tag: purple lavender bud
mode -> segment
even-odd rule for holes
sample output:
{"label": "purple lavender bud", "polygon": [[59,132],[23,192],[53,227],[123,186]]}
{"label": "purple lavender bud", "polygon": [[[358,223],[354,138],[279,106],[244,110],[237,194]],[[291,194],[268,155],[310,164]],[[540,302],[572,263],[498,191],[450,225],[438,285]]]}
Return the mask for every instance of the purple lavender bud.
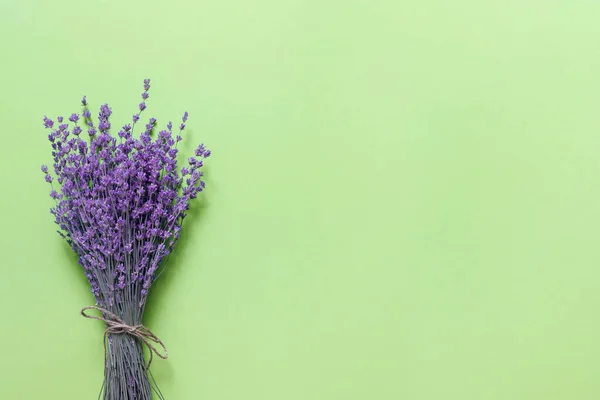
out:
{"label": "purple lavender bud", "polygon": [[142,93],[142,98],[143,100],[147,100],[149,97],[148,91],[147,93],[146,91]]}
{"label": "purple lavender bud", "polygon": [[184,113],[182,120],[184,122],[186,122],[188,118],[188,113],[187,111],[185,112]]}
{"label": "purple lavender bud", "polygon": [[42,165],[41,167],[41,171],[45,174],[49,173],[48,172],[48,167],[46,165]]}
{"label": "purple lavender bud", "polygon": [[60,197],[60,195],[54,190],[53,189],[50,193],[50,197],[52,197],[54,199],[59,199]]}
{"label": "purple lavender bud", "polygon": [[146,109],[146,105],[145,102],[143,102],[139,104],[139,108],[141,112],[142,111]]}
{"label": "purple lavender bud", "polygon": [[109,106],[108,104],[103,104],[100,109],[100,113],[99,116],[102,117],[108,117],[112,114],[112,110]]}
{"label": "purple lavender bud", "polygon": [[170,132],[172,129],[172,123],[170,120],[167,125],[167,128]]}
{"label": "purple lavender bud", "polygon": [[57,121],[60,123],[64,122],[63,121],[63,117],[62,116],[58,116],[60,117],[57,117]]}
{"label": "purple lavender bud", "polygon": [[69,117],[69,121],[73,122],[77,122],[79,119],[79,118],[78,114],[74,113]]}
{"label": "purple lavender bud", "polygon": [[110,128],[111,124],[110,123],[106,121],[103,121],[99,124],[98,129],[102,132],[107,132]]}
{"label": "purple lavender bud", "polygon": [[184,130],[186,125],[183,123],[181,123],[179,128],[181,129],[179,130]]}
{"label": "purple lavender bud", "polygon": [[141,141],[144,145],[148,145],[151,141],[151,139],[150,135],[146,132],[144,132],[140,137]]}
{"label": "purple lavender bud", "polygon": [[88,129],[88,133],[90,136],[94,136],[97,132],[95,128],[91,127],[93,128]]}
{"label": "purple lavender bud", "polygon": [[131,125],[129,124],[127,124],[123,126],[123,130],[126,132],[129,132],[131,129]]}
{"label": "purple lavender bud", "polygon": [[78,126],[76,126],[75,128],[74,126],[72,133],[77,136],[82,132],[82,128]]}
{"label": "purple lavender bud", "polygon": [[52,178],[49,174],[46,174],[45,177],[45,181],[49,183],[51,183],[53,179]]}
{"label": "purple lavender bud", "polygon": [[170,136],[170,132],[166,130],[163,130],[159,132],[159,137],[164,140],[167,140]]}
{"label": "purple lavender bud", "polygon": [[133,122],[136,123],[139,121],[139,114],[134,114],[132,120],[133,118]]}
{"label": "purple lavender bud", "polygon": [[87,119],[91,118],[91,114],[89,110],[87,109],[85,110],[84,110],[82,114],[83,118]]}
{"label": "purple lavender bud", "polygon": [[149,90],[150,86],[150,79],[145,79],[144,82],[144,90],[147,91]]}
{"label": "purple lavender bud", "polygon": [[176,136],[176,141],[178,142],[182,141],[182,137],[179,135]]}
{"label": "purple lavender bud", "polygon": [[87,106],[87,103],[86,96],[83,96],[81,102],[83,106]]}
{"label": "purple lavender bud", "polygon": [[151,125],[155,125],[156,123],[156,119],[154,118],[150,118],[149,122]]}
{"label": "purple lavender bud", "polygon": [[44,115],[44,120],[43,118],[45,128],[52,128],[54,124],[54,122],[50,119],[45,116]]}

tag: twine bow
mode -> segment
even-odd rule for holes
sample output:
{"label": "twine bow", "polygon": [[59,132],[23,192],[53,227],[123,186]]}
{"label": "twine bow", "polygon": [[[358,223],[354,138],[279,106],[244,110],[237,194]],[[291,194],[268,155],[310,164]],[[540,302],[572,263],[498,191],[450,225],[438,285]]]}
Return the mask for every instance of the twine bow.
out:
{"label": "twine bow", "polygon": [[[81,315],[86,318],[99,320],[104,322],[106,326],[104,333],[104,350],[105,364],[108,356],[107,339],[108,334],[128,334],[139,339],[148,347],[150,355],[149,360],[146,366],[147,370],[150,366],[153,359],[153,353],[162,359],[168,359],[168,352],[163,342],[149,329],[142,325],[137,325],[131,326],[126,324],[123,320],[113,313],[101,307],[93,306],[88,306],[81,309]],[[102,313],[102,317],[87,314],[86,311],[91,309],[96,310]],[[161,354],[152,343],[162,346],[164,354]]]}

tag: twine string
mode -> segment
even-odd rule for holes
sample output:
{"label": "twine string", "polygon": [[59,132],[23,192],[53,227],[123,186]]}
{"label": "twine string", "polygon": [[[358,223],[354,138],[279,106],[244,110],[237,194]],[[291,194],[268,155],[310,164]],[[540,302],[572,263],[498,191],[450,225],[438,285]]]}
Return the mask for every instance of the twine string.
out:
{"label": "twine string", "polygon": [[[113,313],[101,307],[93,306],[87,306],[81,309],[81,315],[86,318],[99,320],[104,322],[106,326],[104,333],[104,351],[105,365],[108,357],[107,338],[109,334],[128,334],[139,339],[148,347],[150,355],[146,368],[147,370],[152,362],[154,354],[162,359],[168,359],[168,352],[163,342],[149,329],[142,325],[137,325],[131,326],[126,324],[123,320]],[[96,316],[85,313],[87,310],[98,310],[103,316]],[[163,353],[160,352],[155,345],[162,347]]]}

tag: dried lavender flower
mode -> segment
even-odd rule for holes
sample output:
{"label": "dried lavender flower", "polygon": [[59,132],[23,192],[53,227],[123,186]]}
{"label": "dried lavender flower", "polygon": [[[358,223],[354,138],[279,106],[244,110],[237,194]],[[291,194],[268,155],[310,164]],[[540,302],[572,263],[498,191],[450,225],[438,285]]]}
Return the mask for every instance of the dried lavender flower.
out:
{"label": "dried lavender flower", "polygon": [[[179,238],[183,222],[191,201],[206,187],[200,169],[210,153],[203,145],[199,145],[185,167],[177,166],[177,143],[182,140],[180,134],[173,138],[171,121],[153,140],[150,134],[158,121],[152,117],[139,138],[133,137],[133,127],[140,117],[138,113],[133,116],[133,125],[126,124],[114,137],[111,133],[110,117],[113,111],[106,103],[100,107],[97,126],[92,122],[86,97],[83,95],[81,117],[87,126],[88,138],[81,134],[82,128],[77,125],[79,114],[73,113],[68,119],[74,126],[64,123],[62,117],[56,118],[60,125],[55,130],[54,121],[44,116],[44,127],[51,130],[48,139],[52,145],[53,174],[60,186],[51,188],[50,196],[57,202],[51,209],[60,234],[76,253],[99,306],[113,313],[130,325],[141,325],[147,297],[162,262],[173,250]],[[104,399],[109,400],[126,399],[150,399],[152,390],[144,363],[141,344],[133,337],[122,334],[109,334],[108,357],[105,367]],[[145,78],[143,100],[138,107],[141,113],[145,108],[151,81]],[[52,183],[54,179],[45,165],[40,168],[47,182]],[[184,130],[188,115],[185,111],[179,130]]]}

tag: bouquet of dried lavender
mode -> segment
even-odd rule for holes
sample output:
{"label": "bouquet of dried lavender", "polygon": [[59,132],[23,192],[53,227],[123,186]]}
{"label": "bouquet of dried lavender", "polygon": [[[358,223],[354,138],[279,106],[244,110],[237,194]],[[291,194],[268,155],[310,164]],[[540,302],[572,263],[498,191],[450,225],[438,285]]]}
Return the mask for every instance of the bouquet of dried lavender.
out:
{"label": "bouquet of dried lavender", "polygon": [[[106,325],[104,341],[105,351],[105,376],[103,390],[105,400],[151,400],[153,389],[162,398],[154,383],[150,382],[148,368],[154,353],[163,359],[167,357],[166,349],[161,340],[142,324],[147,296],[163,259],[172,252],[181,232],[182,223],[191,202],[205,187],[201,172],[202,160],[211,154],[203,145],[198,146],[185,167],[178,168],[176,157],[188,115],[184,113],[179,129],[174,134],[172,122],[156,134],[156,119],[151,117],[139,137],[134,137],[134,129],[146,107],[151,80],[146,79],[138,114],[133,115],[132,123],[122,127],[116,136],[111,134],[111,108],[106,104],[102,105],[96,123],[92,118],[86,98],[82,99],[82,114],[73,114],[65,121],[59,116],[56,123],[44,116],[44,126],[52,132],[48,136],[52,149],[54,175],[50,174],[47,166],[42,166],[46,181],[52,186],[50,196],[56,201],[51,210],[59,227],[59,233],[75,252],[89,282],[98,305],[82,309],[83,316],[102,320]],[[148,347],[150,356],[147,364],[143,352],[144,345]],[[94,308],[100,315],[90,315]]]}

